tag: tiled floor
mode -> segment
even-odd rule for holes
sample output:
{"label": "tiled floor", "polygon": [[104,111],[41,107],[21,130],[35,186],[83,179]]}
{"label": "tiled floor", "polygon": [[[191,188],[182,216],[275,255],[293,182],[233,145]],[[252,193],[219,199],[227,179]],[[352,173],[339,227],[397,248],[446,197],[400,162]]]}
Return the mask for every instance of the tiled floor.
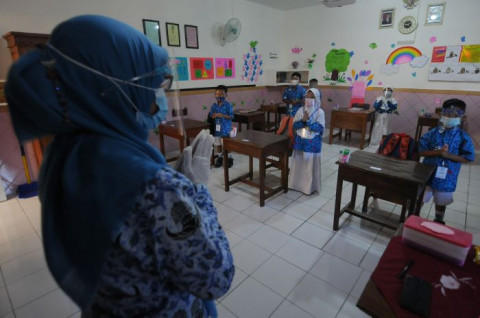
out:
{"label": "tiled floor", "polygon": [[[340,231],[332,232],[337,167],[335,163],[339,150],[346,146],[324,144],[322,155],[322,190],[320,195],[306,196],[294,191],[280,194],[266,201],[265,208],[259,208],[257,189],[241,184],[233,185],[230,192],[223,191],[223,170],[214,168],[208,185],[217,206],[219,219],[229,238],[236,266],[236,274],[230,291],[218,301],[219,317],[271,317],[275,318],[308,317],[367,317],[355,305],[363,289],[394,231],[362,221],[355,217],[343,218]],[[0,203],[0,317],[33,317],[37,318],[80,317],[78,309],[59,289],[49,273],[43,254],[40,227],[40,209],[37,197],[28,199],[13,199]],[[447,224],[475,233],[475,243],[480,244],[480,165],[463,165],[454,202],[448,209],[446,216]],[[370,204],[370,209],[380,209],[380,214],[387,218],[397,218],[401,207],[379,200]],[[247,169],[248,158],[237,155],[235,160],[231,175],[239,175]],[[422,208],[421,215],[430,219],[434,213],[431,202]],[[270,169],[269,180],[274,182],[279,173]],[[344,193],[350,191],[351,185],[345,184]],[[359,191],[359,198],[363,198],[363,192]]]}

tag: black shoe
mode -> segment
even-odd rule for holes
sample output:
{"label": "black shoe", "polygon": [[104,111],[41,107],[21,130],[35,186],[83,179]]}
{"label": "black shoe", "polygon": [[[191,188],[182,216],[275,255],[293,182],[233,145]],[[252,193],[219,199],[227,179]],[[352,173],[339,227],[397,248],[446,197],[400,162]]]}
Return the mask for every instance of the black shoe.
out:
{"label": "black shoe", "polygon": [[228,158],[228,168],[231,168],[233,165],[233,158]]}
{"label": "black shoe", "polygon": [[445,222],[443,220],[435,219],[434,218],[434,222],[445,225]]}
{"label": "black shoe", "polygon": [[214,166],[217,168],[221,167],[223,163],[223,159],[222,157],[218,157],[216,161]]}

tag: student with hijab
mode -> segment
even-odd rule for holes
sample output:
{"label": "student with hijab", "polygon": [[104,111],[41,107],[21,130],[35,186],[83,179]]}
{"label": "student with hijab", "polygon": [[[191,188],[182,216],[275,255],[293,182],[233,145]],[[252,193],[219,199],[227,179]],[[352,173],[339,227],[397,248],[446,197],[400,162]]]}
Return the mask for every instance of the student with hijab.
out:
{"label": "student with hijab", "polygon": [[321,187],[321,158],[322,138],[325,125],[325,118],[324,111],[320,108],[321,104],[321,95],[318,89],[312,88],[307,91],[304,101],[304,106],[299,109],[294,118],[293,129],[295,132],[295,139],[288,182],[289,188],[303,193],[309,195],[315,192],[320,193]]}
{"label": "student with hijab", "polygon": [[381,141],[383,136],[391,133],[390,125],[392,114],[394,113],[398,115],[398,110],[397,112],[398,105],[397,101],[392,97],[393,91],[392,87],[386,85],[383,90],[383,95],[377,98],[373,105],[376,111],[375,119],[373,127],[372,134],[370,137],[370,146],[378,147]]}
{"label": "student with hijab", "polygon": [[123,23],[106,17],[87,15],[70,19],[56,26],[46,47],[29,52],[11,66],[6,87],[6,95],[15,132],[21,142],[47,135],[54,137],[45,154],[39,178],[43,240],[48,267],[59,285],[82,310],[82,317],[207,317],[213,310],[213,300],[228,292],[234,273],[233,262],[227,239],[217,220],[217,214],[206,186],[213,137],[203,131],[184,152],[179,161],[178,171],[169,166],[159,151],[147,142],[148,133],[166,118],[168,107],[164,90],[172,82],[168,72],[166,51],[148,40],[142,33]]}

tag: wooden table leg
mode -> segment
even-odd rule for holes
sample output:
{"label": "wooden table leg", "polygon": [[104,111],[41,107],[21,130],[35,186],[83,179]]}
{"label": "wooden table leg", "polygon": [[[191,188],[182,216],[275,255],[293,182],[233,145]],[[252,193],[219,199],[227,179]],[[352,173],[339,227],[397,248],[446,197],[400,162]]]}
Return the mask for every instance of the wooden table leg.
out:
{"label": "wooden table leg", "polygon": [[253,180],[253,157],[251,156],[249,156],[249,179],[252,180]]}
{"label": "wooden table leg", "polygon": [[334,128],[332,124],[330,124],[330,129],[329,138],[329,142],[330,146],[332,144],[333,136],[333,130]]}
{"label": "wooden table leg", "polygon": [[259,159],[259,178],[260,198],[260,207],[263,207],[265,203],[265,171],[266,173],[265,162],[266,158],[262,155]]}
{"label": "wooden table leg", "polygon": [[353,183],[352,186],[351,200],[349,206],[350,209],[355,209],[356,198],[357,192],[357,183]]}
{"label": "wooden table leg", "polygon": [[185,142],[183,136],[179,136],[179,140],[180,154],[182,153],[184,148],[185,148]]}
{"label": "wooden table leg", "polygon": [[160,150],[163,155],[164,157],[165,155],[165,151],[164,136],[161,132],[159,135],[160,146]]}
{"label": "wooden table leg", "polygon": [[415,215],[419,216],[421,208],[422,208],[423,202],[424,193],[426,189],[426,186],[424,186],[422,190],[419,195],[419,196],[416,201]]}
{"label": "wooden table leg", "polygon": [[366,128],[366,122],[365,125],[362,129],[361,134],[360,149],[361,151],[364,147],[365,143],[366,130],[367,126]]}
{"label": "wooden table leg", "polygon": [[282,170],[281,174],[282,178],[282,183],[284,187],[284,193],[287,193],[288,191],[288,152],[284,152],[282,156],[282,162],[281,164]]}
{"label": "wooden table leg", "polygon": [[336,231],[339,229],[340,208],[342,192],[343,180],[340,176],[337,176],[337,182],[336,193],[335,206],[334,217],[333,230]]}
{"label": "wooden table leg", "polygon": [[225,191],[228,192],[229,190],[229,171],[227,161],[228,163],[227,157],[228,159],[228,152],[224,147],[223,152],[223,159],[224,173]]}

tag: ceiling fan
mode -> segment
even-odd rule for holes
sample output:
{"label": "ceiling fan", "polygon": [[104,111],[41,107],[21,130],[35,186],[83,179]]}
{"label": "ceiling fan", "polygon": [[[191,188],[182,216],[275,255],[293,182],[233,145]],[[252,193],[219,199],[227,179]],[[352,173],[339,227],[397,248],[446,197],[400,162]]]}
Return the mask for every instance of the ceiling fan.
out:
{"label": "ceiling fan", "polygon": [[355,3],[355,0],[322,0],[318,2],[325,4],[324,5],[327,7],[339,7]]}

